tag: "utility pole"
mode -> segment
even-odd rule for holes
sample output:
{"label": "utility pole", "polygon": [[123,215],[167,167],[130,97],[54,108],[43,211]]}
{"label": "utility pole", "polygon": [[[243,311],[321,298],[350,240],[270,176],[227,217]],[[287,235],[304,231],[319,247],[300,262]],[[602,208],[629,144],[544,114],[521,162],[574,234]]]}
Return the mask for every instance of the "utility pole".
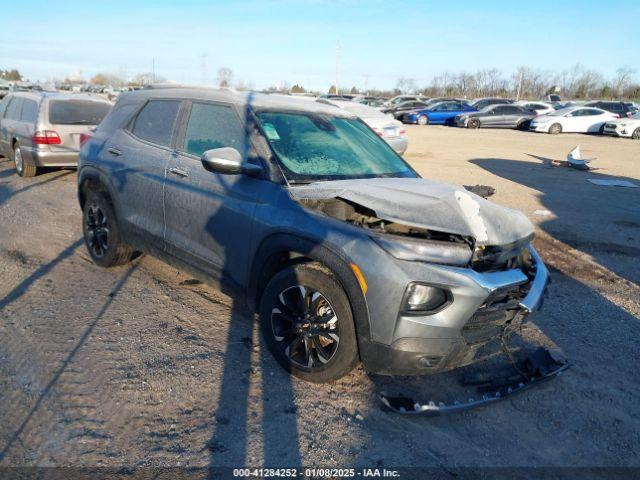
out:
{"label": "utility pole", "polygon": [[521,71],[517,90],[516,100],[518,101],[520,96],[522,86],[523,78],[523,71]]}
{"label": "utility pole", "polygon": [[207,84],[207,59],[208,55],[206,54],[202,54],[201,57],[201,66],[202,84],[205,85]]}
{"label": "utility pole", "polygon": [[335,88],[336,94],[339,94],[339,70],[340,64],[339,66],[340,53],[341,45],[340,47],[340,42],[338,39],[336,46],[336,62],[335,83]]}
{"label": "utility pole", "polygon": [[367,94],[369,93],[368,87],[368,83],[370,74],[364,74],[364,85],[365,83],[364,93]]}

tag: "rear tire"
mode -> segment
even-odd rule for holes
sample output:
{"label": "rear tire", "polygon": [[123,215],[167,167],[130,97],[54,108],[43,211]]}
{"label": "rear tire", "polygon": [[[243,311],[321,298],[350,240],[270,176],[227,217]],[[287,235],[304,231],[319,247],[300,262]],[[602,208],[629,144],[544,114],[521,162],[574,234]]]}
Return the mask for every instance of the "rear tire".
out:
{"label": "rear tire", "polygon": [[420,125],[428,125],[429,123],[429,118],[425,115],[419,115],[417,119],[417,123]]}
{"label": "rear tire", "polygon": [[17,141],[14,146],[14,163],[16,170],[17,174],[21,177],[34,177],[37,173],[37,168],[31,159],[27,159],[23,157],[21,151],[20,146]]}
{"label": "rear tire", "polygon": [[281,366],[290,373],[304,380],[317,383],[331,382],[349,373],[357,364],[359,359],[354,322],[349,300],[343,289],[332,274],[320,265],[307,263],[292,266],[278,272],[269,282],[262,295],[260,305],[260,323],[262,335],[269,350]]}
{"label": "rear tire", "polygon": [[636,140],[640,140],[640,127],[639,127],[635,129],[631,136],[631,138]]}
{"label": "rear tire", "polygon": [[553,123],[549,128],[548,133],[554,135],[556,135],[562,132],[562,126],[558,123]]}
{"label": "rear tire", "polygon": [[83,210],[83,233],[88,252],[94,262],[101,267],[111,267],[124,264],[130,261],[134,254],[133,249],[122,242],[122,238],[113,206],[109,198],[103,193],[91,191],[87,196]]}
{"label": "rear tire", "polygon": [[470,118],[467,124],[467,128],[473,129],[477,129],[480,128],[480,122],[479,120],[475,118]]}

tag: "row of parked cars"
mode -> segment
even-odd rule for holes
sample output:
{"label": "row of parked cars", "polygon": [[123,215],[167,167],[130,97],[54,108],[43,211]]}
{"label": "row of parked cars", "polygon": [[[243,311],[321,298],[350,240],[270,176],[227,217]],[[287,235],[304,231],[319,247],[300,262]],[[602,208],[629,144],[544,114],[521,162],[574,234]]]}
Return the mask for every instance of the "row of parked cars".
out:
{"label": "row of parked cars", "polygon": [[640,117],[637,106],[631,102],[599,101],[588,102],[550,103],[539,101],[518,101],[500,98],[485,98],[470,102],[464,99],[450,98],[429,98],[410,96],[401,96],[393,99],[379,109],[404,123],[423,125],[432,124],[446,124],[469,128],[479,128],[483,127],[528,129],[532,131],[556,134],[564,132],[585,133],[597,133],[635,138],[640,139]]}
{"label": "row of parked cars", "polygon": [[152,254],[217,287],[258,314],[266,346],[286,371],[312,382],[328,382],[345,375],[361,362],[367,371],[388,374],[431,374],[466,365],[492,353],[486,349],[541,303],[549,273],[531,243],[534,227],[524,214],[490,202],[462,188],[424,179],[390,147],[392,138],[402,137],[402,124],[380,113],[366,125],[369,112],[339,100],[305,101],[288,96],[241,93],[226,89],[157,87],[120,94],[114,106],[97,95],[24,92],[9,94],[0,104],[1,152],[15,161],[19,175],[33,175],[40,165],[78,165],[78,197],[85,245],[92,260],[103,268],[126,264],[143,253]]}

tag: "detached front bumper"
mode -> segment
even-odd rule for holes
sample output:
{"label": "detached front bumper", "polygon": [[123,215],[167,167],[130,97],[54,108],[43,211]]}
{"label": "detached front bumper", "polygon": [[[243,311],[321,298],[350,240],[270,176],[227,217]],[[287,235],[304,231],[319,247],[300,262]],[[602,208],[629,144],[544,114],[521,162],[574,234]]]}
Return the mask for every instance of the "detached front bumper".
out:
{"label": "detached front bumper", "polygon": [[[533,247],[529,247],[535,268],[535,276],[531,278],[520,269],[515,269],[486,273],[480,273],[470,269],[454,269],[465,284],[458,290],[452,286],[453,300],[452,305],[439,314],[422,317],[399,313],[394,330],[394,341],[389,345],[368,341],[360,341],[361,356],[366,369],[374,373],[397,375],[433,374],[470,364],[480,359],[475,356],[483,346],[499,337],[508,328],[512,328],[524,321],[526,316],[540,307],[549,279],[549,271]],[[494,298],[502,299],[505,292],[522,291],[521,298],[510,298],[508,303],[492,303]]]}

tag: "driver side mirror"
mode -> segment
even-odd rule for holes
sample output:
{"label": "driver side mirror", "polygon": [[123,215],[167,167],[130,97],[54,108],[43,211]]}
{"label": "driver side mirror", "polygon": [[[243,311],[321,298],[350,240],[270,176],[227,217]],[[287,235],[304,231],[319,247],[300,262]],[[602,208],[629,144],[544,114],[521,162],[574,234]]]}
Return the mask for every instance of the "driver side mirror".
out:
{"label": "driver side mirror", "polygon": [[243,174],[250,176],[258,176],[262,171],[262,167],[258,165],[243,162],[240,152],[234,148],[228,147],[206,150],[202,155],[201,161],[205,169],[212,172],[233,175]]}

